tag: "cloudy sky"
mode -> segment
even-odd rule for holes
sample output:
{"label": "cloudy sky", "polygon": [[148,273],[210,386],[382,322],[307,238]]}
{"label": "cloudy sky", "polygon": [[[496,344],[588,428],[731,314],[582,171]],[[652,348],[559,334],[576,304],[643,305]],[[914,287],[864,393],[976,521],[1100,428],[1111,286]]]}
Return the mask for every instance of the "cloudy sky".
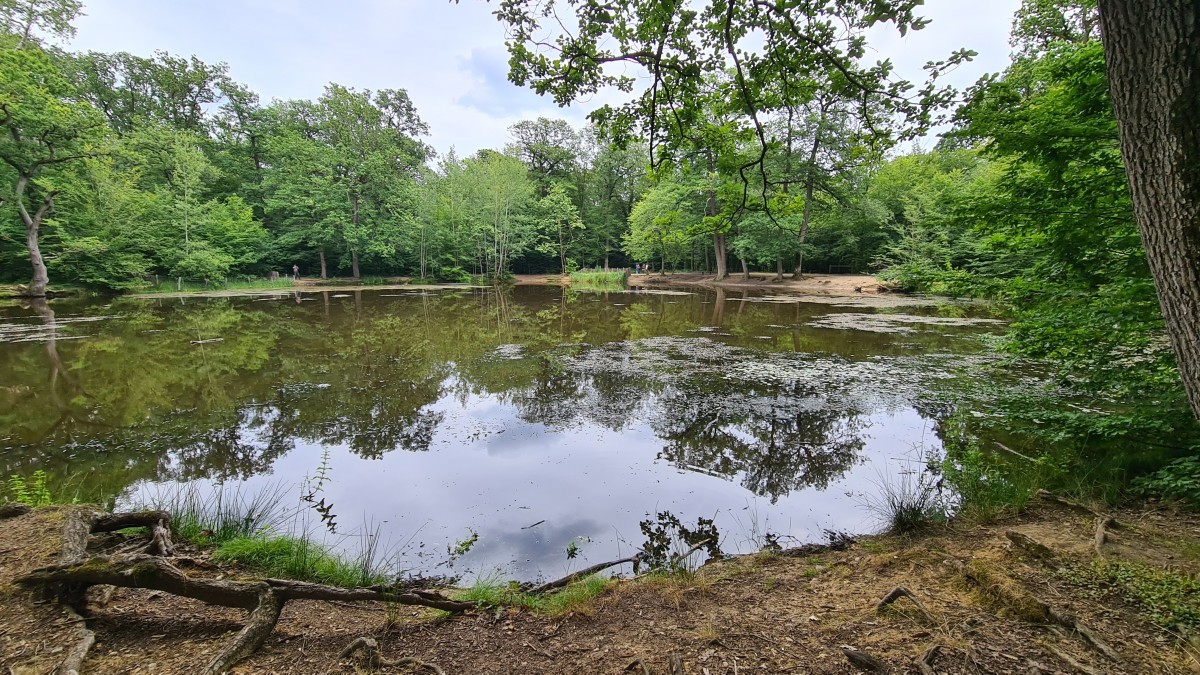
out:
{"label": "cloudy sky", "polygon": [[[431,129],[431,143],[442,153],[454,146],[463,155],[484,147],[501,147],[510,140],[506,129],[518,120],[539,116],[564,117],[578,127],[592,108],[610,98],[582,101],[567,109],[507,82],[507,59],[503,44],[503,28],[491,14],[495,7],[480,0],[461,0],[461,5],[442,0],[340,0],[336,2],[309,0],[85,0],[85,16],[77,20],[78,34],[71,45],[75,50],[124,51],[146,56],[158,49],[230,65],[231,76],[255,89],[263,98],[317,98],[329,81],[359,88],[405,88]],[[983,74],[1004,69],[1009,55],[1007,37],[1012,15],[1021,0],[927,0],[923,13],[933,24],[902,39],[892,30],[878,29],[870,40],[877,58],[891,58],[901,75],[919,80],[921,65],[965,46],[980,53],[976,60],[952,74],[951,83],[966,87]]]}

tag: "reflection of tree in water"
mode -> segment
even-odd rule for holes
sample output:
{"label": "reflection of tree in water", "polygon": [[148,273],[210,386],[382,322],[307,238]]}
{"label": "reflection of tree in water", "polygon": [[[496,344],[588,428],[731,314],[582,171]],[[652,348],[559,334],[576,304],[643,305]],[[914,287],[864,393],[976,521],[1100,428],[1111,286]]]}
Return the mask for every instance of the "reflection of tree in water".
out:
{"label": "reflection of tree in water", "polygon": [[838,479],[857,462],[864,443],[862,432],[868,424],[856,414],[829,408],[814,402],[812,392],[790,391],[759,393],[753,390],[738,392],[711,392],[691,382],[679,387],[672,387],[659,398],[651,425],[667,443],[659,456],[681,468],[696,469],[729,478],[742,474],[742,485],[757,495],[768,497],[773,501],[793,491],[806,488],[824,489],[830,482]]}

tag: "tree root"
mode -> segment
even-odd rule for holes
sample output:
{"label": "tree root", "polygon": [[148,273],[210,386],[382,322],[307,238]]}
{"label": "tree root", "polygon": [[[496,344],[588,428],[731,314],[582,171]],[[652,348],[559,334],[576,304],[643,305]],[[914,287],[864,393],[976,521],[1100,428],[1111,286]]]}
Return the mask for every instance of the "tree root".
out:
{"label": "tree root", "polygon": [[920,658],[913,661],[913,665],[924,675],[936,675],[936,671],[932,667],[934,661],[942,648],[942,644],[935,644],[926,650]]}
{"label": "tree root", "polygon": [[642,659],[636,659],[624,668],[623,672],[630,672],[640,668],[642,675],[652,675],[648,667]]}
{"label": "tree root", "polygon": [[1006,539],[1007,537],[1012,545],[1019,549],[1032,558],[1041,561],[1051,561],[1056,557],[1054,552],[1050,548],[1026,535],[1022,533],[1010,530],[1005,532]]}
{"label": "tree root", "polygon": [[377,642],[372,638],[363,636],[354,640],[341,653],[340,658],[344,659],[353,657],[355,653],[361,651],[365,653],[365,661],[370,669],[375,670],[385,667],[392,667],[409,665],[419,668],[424,668],[432,671],[438,675],[446,675],[445,671],[435,664],[410,657],[403,657],[390,661],[382,658]]}
{"label": "tree root", "polygon": [[973,561],[967,564],[956,563],[960,572],[968,582],[978,586],[988,595],[1022,619],[1031,623],[1060,626],[1081,636],[1085,642],[1110,659],[1118,663],[1124,662],[1120,655],[1091,629],[1080,623],[1072,615],[1056,610],[1047,603],[1026,592],[1018,582],[1002,574],[993,571],[985,565]]}
{"label": "tree root", "polygon": [[1071,667],[1080,672],[1085,673],[1085,675],[1101,675],[1100,671],[1097,670],[1080,662],[1053,644],[1043,643],[1043,648],[1060,660],[1066,663]]}
{"label": "tree root", "polygon": [[[435,608],[453,613],[475,608],[475,603],[456,601],[433,592],[378,586],[350,589],[282,579],[237,581],[189,577],[165,557],[175,553],[170,534],[170,514],[160,511],[108,514],[86,509],[73,509],[64,520],[61,550],[57,564],[36,569],[17,579],[17,584],[54,593],[80,623],[80,638],[55,672],[60,675],[79,672],[95,637],[82,616],[86,593],[92,586],[135,588],[161,591],[211,604],[248,610],[249,616],[244,626],[230,642],[202,671],[207,675],[221,675],[257,651],[273,631],[285,603],[290,600],[361,601],[378,601]],[[150,531],[150,542],[143,550],[147,552],[112,555],[89,555],[87,548],[91,533],[120,530],[129,527],[147,527]],[[435,665],[403,660],[390,665],[405,663],[425,666],[442,673]]]}
{"label": "tree root", "polygon": [[33,509],[29,505],[18,503],[7,503],[0,505],[0,520],[16,517],[30,513]]}
{"label": "tree root", "polygon": [[861,670],[867,672],[885,674],[889,672],[887,664],[859,649],[849,646],[842,646],[841,651],[850,663]]}
{"label": "tree root", "polygon": [[1117,527],[1116,519],[1106,516],[1097,516],[1095,525],[1093,547],[1097,556],[1103,557],[1103,552],[1102,548],[1108,539],[1107,527]]}
{"label": "tree root", "polygon": [[903,586],[898,586],[891,591],[882,598],[877,605],[876,609],[877,613],[882,611],[889,606],[901,598],[908,598],[916,607],[924,618],[930,623],[935,623],[933,617],[918,598],[913,593]]}
{"label": "tree root", "polygon": [[67,652],[63,660],[55,670],[53,675],[79,675],[82,671],[82,665],[87,655],[95,642],[95,633],[87,627],[85,618],[69,606],[65,608],[68,614],[77,625],[78,638],[76,642]]}

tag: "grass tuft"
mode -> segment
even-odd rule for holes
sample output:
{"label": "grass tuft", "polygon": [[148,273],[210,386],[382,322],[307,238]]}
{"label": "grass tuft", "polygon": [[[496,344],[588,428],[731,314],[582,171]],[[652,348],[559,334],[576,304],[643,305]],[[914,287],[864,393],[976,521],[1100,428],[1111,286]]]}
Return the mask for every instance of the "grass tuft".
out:
{"label": "grass tuft", "polygon": [[460,600],[477,602],[486,607],[511,607],[525,609],[541,614],[556,616],[571,613],[587,614],[591,613],[590,602],[602,594],[614,583],[612,579],[597,574],[581,579],[556,592],[543,595],[533,595],[520,591],[515,583],[501,581],[497,578],[479,578],[471,588],[465,590]]}
{"label": "grass tuft", "polygon": [[333,554],[322,546],[304,537],[271,536],[239,537],[224,542],[213,552],[213,561],[235,563],[251,567],[273,577],[310,581],[341,587],[356,587],[388,583],[388,577],[369,566],[364,566],[357,560],[347,560]]}
{"label": "grass tuft", "polygon": [[877,489],[875,495],[864,498],[864,506],[875,515],[885,526],[886,531],[891,534],[902,535],[915,533],[945,522],[948,518],[948,508],[940,492],[925,472],[904,471],[895,477],[882,476],[875,483]]}

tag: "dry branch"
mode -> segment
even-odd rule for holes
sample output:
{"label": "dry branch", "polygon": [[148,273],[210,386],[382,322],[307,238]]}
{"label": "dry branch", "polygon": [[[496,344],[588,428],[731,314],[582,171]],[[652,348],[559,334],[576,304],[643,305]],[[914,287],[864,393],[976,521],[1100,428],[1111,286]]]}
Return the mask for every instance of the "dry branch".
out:
{"label": "dry branch", "polygon": [[624,672],[632,672],[639,667],[643,675],[651,675],[650,670],[642,659],[637,659],[624,668]]}
{"label": "dry branch", "polygon": [[1082,513],[1095,516],[1100,515],[1095,511],[1087,506],[1077,502],[1063,498],[1048,491],[1040,488],[1034,495],[1040,499],[1052,502],[1072,509]]}
{"label": "dry branch", "polygon": [[842,646],[841,651],[850,663],[861,670],[868,672],[884,674],[889,672],[888,666],[882,661],[874,657],[859,649],[849,646]]}
{"label": "dry branch", "polygon": [[645,555],[640,552],[635,555],[620,559],[597,564],[550,582],[529,588],[525,591],[531,594],[541,594],[564,587],[576,581],[587,577],[609,568],[628,563],[638,563]]}
{"label": "dry branch", "polygon": [[389,661],[382,658],[376,641],[369,637],[359,637],[350,643],[341,653],[340,658],[344,659],[353,657],[359,651],[365,652],[367,665],[372,670],[377,670],[381,668],[409,665],[419,668],[425,668],[431,670],[439,675],[446,675],[444,671],[437,665],[414,658],[408,657],[402,657],[398,659]]}
{"label": "dry branch", "polygon": [[876,610],[879,613],[902,597],[907,598],[915,605],[925,619],[931,623],[934,623],[933,617],[928,611],[923,604],[913,593],[903,586],[898,586],[891,591],[882,598],[877,605]]}

